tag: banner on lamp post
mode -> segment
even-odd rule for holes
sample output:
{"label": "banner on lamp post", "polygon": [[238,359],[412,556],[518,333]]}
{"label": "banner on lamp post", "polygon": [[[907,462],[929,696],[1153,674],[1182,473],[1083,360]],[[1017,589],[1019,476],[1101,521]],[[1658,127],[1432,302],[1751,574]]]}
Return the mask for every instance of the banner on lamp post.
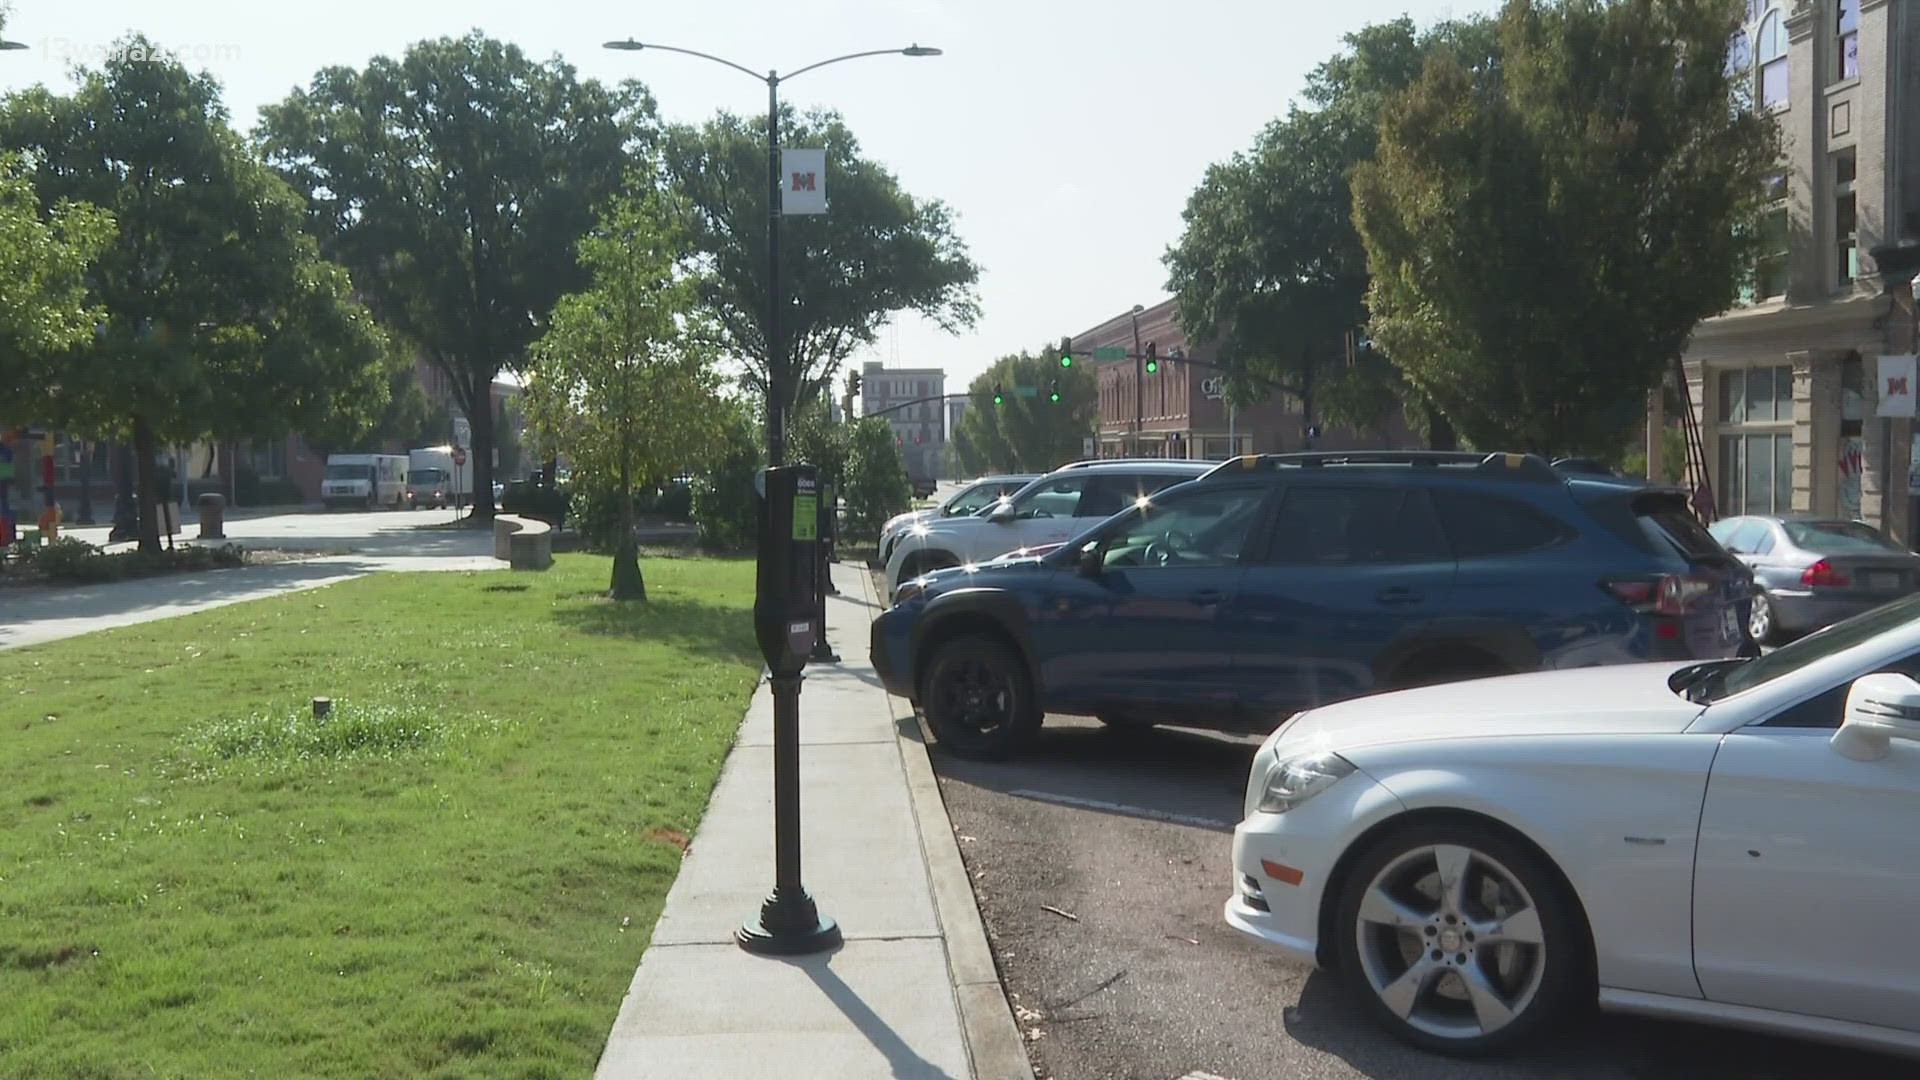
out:
{"label": "banner on lamp post", "polygon": [[822,214],[827,211],[825,164],[826,153],[825,149],[782,149],[782,197],[781,214],[788,215]]}
{"label": "banner on lamp post", "polygon": [[1889,418],[1912,418],[1916,415],[1915,396],[1916,356],[1912,354],[1899,355],[1881,355],[1878,360],[1878,400],[1876,416]]}

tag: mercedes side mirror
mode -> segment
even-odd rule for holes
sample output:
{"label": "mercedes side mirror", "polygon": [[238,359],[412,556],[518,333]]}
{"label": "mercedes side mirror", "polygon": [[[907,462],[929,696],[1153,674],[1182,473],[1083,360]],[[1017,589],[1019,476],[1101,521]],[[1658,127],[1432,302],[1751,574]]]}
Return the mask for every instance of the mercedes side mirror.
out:
{"label": "mercedes side mirror", "polygon": [[1088,543],[1077,556],[1077,564],[1080,574],[1090,578],[1098,578],[1103,571],[1104,553],[1102,546],[1098,543]]}
{"label": "mercedes side mirror", "polygon": [[1847,699],[1842,726],[1831,739],[1832,747],[1846,758],[1862,761],[1880,760],[1888,754],[1892,739],[1920,742],[1920,684],[1904,674],[1882,672],[1861,677],[1852,683]]}

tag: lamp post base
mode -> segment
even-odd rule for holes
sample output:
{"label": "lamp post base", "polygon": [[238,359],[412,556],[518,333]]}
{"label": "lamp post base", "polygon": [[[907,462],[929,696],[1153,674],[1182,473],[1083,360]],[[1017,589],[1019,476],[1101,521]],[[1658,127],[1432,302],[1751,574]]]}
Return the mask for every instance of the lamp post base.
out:
{"label": "lamp post base", "polygon": [[833,919],[819,914],[811,897],[802,889],[787,891],[777,887],[764,903],[759,916],[736,930],[735,941],[743,950],[760,955],[803,955],[828,951],[842,944],[842,932]]}

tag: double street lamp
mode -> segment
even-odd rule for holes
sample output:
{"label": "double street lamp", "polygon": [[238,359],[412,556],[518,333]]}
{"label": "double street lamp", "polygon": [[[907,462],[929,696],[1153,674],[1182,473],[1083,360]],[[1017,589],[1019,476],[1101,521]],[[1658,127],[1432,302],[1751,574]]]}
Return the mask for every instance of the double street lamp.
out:
{"label": "double street lamp", "polygon": [[25,50],[29,48],[28,44],[4,39],[0,39],[0,51],[12,51]]}
{"label": "double street lamp", "polygon": [[[791,570],[814,555],[816,522],[795,520],[804,515],[832,520],[831,503],[808,470],[785,470],[786,415],[795,380],[781,333],[779,234],[782,198],[778,88],[783,81],[833,63],[878,55],[937,56],[941,50],[922,46],[859,52],[824,60],[784,74],[772,70],[763,76],[733,61],[693,50],[627,40],[605,42],[606,48],[623,51],[657,50],[694,56],[726,66],[765,83],[768,93],[767,135],[768,173],[766,349],[768,390],[766,436],[770,470],[763,481],[755,609],[756,635],[768,660],[773,701],[774,752],[775,886],[756,918],[742,926],[734,936],[741,947],[755,953],[796,954],[824,951],[840,944],[842,935],[835,921],[820,914],[801,881],[798,703],[805,644],[795,647],[793,628],[811,631],[814,659],[832,658],[825,641],[824,596],[817,592],[808,597],[811,619],[804,619],[792,582],[806,577]],[[792,506],[791,520],[782,502]]]}
{"label": "double street lamp", "polygon": [[655,50],[693,56],[726,66],[765,84],[768,91],[767,137],[768,149],[768,308],[765,328],[768,366],[768,390],[766,438],[770,466],[784,465],[786,434],[786,412],[791,391],[792,375],[780,332],[779,222],[781,215],[781,179],[778,89],[782,82],[830,64],[867,57],[893,55],[928,57],[941,55],[941,49],[914,44],[904,48],[863,51],[827,59],[782,74],[772,70],[763,75],[730,60],[694,50],[629,40],[605,42],[605,48],[621,51]]}

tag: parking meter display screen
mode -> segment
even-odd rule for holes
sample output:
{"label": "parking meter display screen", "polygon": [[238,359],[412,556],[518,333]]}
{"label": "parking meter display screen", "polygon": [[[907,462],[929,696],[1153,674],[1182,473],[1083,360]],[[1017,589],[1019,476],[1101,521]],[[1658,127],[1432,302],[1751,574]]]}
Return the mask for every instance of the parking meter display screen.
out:
{"label": "parking meter display screen", "polygon": [[792,539],[801,542],[812,542],[817,540],[817,496],[811,492],[800,492],[795,494],[793,501]]}

